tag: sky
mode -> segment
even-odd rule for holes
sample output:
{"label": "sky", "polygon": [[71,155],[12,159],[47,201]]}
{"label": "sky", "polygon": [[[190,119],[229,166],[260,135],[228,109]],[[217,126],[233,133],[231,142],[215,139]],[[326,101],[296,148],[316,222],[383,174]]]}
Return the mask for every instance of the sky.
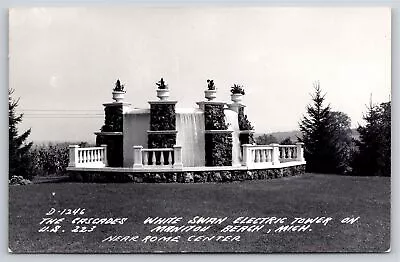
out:
{"label": "sky", "polygon": [[257,133],[264,133],[295,130],[311,99],[314,81],[318,81],[332,110],[344,112],[352,119],[352,128],[363,122],[362,117],[371,98],[374,103],[389,101],[391,90],[391,9],[382,7],[352,8],[326,7],[322,8],[268,7],[204,7],[148,7],[120,6],[116,7],[82,8],[14,8],[10,10],[9,35],[9,86],[15,90],[14,97],[20,98],[18,112],[24,113],[23,122],[19,125],[20,131],[32,127],[31,141],[93,141],[104,120],[102,103],[112,102],[112,90],[118,77],[127,89],[125,100],[138,108],[148,107],[148,101],[157,100],[155,84],[162,76],[169,86],[172,100],[178,100],[177,107],[196,107],[195,102],[204,100],[204,91],[207,86],[206,79],[213,79],[218,90],[217,100],[230,102],[229,89],[234,84],[243,85],[246,92],[243,100],[248,117],[255,127]]}

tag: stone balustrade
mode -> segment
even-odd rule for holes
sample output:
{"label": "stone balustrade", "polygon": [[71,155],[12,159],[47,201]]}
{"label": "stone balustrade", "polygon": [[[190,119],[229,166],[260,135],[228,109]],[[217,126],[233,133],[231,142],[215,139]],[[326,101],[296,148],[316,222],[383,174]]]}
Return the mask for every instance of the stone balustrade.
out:
{"label": "stone balustrade", "polygon": [[299,149],[297,145],[279,145],[279,158],[280,162],[296,161],[298,157],[298,152],[297,152]]}
{"label": "stone balustrade", "polygon": [[[280,163],[297,162],[304,162],[304,154],[303,143],[297,143],[294,145],[281,145],[277,144],[263,145],[246,144],[242,145],[242,160],[241,165],[250,168],[259,168],[278,167]],[[167,169],[183,169],[182,158],[182,147],[174,144],[173,148],[143,148],[143,146],[133,146],[134,156],[134,160],[133,169],[156,169],[160,168]],[[107,145],[102,145],[99,147],[92,147],[82,148],[77,145],[69,145],[69,163],[68,167],[87,168],[96,168],[107,167]]]}
{"label": "stone balustrade", "polygon": [[82,148],[77,145],[69,145],[69,162],[68,167],[93,167],[95,168],[108,166],[107,161],[107,145],[102,145],[99,147],[88,147]]}
{"label": "stone balustrade", "polygon": [[303,150],[303,143],[297,143],[294,145],[282,145],[276,144],[264,145],[260,145],[246,144],[242,145],[242,166],[253,167],[266,167],[276,165],[283,162],[300,161],[304,161]]}
{"label": "stone balustrade", "polygon": [[133,168],[183,168],[182,159],[182,147],[174,145],[173,148],[143,148],[143,146],[133,146],[134,156],[134,163]]}

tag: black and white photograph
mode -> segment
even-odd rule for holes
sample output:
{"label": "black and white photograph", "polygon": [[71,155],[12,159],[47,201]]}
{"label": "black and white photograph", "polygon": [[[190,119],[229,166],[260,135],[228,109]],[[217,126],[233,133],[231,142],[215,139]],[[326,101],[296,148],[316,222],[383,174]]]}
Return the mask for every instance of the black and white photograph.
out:
{"label": "black and white photograph", "polygon": [[171,5],[167,6],[121,5],[122,6],[13,7],[9,9],[9,76],[8,99],[9,114],[8,231],[8,252],[14,254],[77,254],[200,253],[386,253],[391,251],[391,11],[388,7],[295,7],[204,5]]}

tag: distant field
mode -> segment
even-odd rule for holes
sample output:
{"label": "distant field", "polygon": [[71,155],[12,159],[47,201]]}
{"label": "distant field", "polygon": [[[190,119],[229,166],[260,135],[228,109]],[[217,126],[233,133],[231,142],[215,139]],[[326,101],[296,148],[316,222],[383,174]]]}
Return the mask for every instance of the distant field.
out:
{"label": "distant field", "polygon": [[[331,175],[307,174],[303,176],[269,180],[247,181],[236,183],[214,184],[113,184],[67,183],[36,184],[24,186],[9,186],[9,248],[16,253],[84,253],[88,252],[105,253],[129,253],[161,251],[166,252],[347,252],[383,252],[390,247],[390,178],[372,177],[348,177]],[[325,226],[320,224],[312,225],[311,231],[301,232],[273,232],[280,225],[266,225],[260,232],[220,233],[221,229],[232,222],[236,217],[287,217],[289,221],[295,217],[315,217],[322,216],[334,218]],[[142,224],[148,216],[177,217],[181,216],[185,222],[195,216],[228,217],[227,222],[221,225],[215,225],[205,232],[163,233],[150,233],[150,229],[156,227]],[[75,226],[70,223],[75,217],[125,217],[129,219],[122,225],[99,225],[92,232],[78,233],[71,232]],[[37,232],[42,227],[39,223],[43,217],[66,217],[61,228],[66,232]],[[240,235],[240,241],[210,241],[190,242],[186,239],[192,235]],[[163,242],[145,243],[141,240],[147,235],[181,236],[180,242]],[[85,215],[78,215],[45,215],[53,207],[58,211],[70,208],[85,208]],[[123,242],[101,242],[109,235],[139,235],[139,241]],[[348,216],[361,218],[353,224],[341,224],[340,220]],[[271,233],[266,232],[268,228],[273,229]]]}

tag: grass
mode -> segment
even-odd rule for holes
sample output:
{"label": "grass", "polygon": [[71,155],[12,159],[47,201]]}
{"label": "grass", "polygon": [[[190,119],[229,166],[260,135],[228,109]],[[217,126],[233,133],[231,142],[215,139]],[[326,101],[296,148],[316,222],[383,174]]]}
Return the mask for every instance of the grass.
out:
{"label": "grass", "polygon": [[[108,184],[70,183],[36,184],[25,186],[9,186],[9,248],[16,253],[137,253],[161,251],[166,252],[355,252],[383,252],[390,248],[390,178],[376,177],[350,177],[330,175],[307,174],[300,177],[218,184]],[[325,226],[317,224],[311,226],[312,231],[300,232],[272,232],[278,225],[266,225],[260,232],[226,233],[218,232],[239,216],[262,217],[286,217],[290,220],[295,217],[307,217],[328,216],[334,219]],[[51,233],[39,233],[39,223],[52,206],[59,210],[66,208],[86,208],[85,217],[128,217],[127,222],[122,225],[99,225],[92,233],[73,233],[69,231],[74,227],[71,223],[74,216],[64,216],[67,220],[61,225],[65,232]],[[150,233],[152,226],[144,225],[143,221],[149,216],[182,216],[185,223],[196,215],[215,217],[229,217],[223,225],[215,225],[203,233]],[[141,239],[148,235],[182,235],[179,242],[164,242],[144,243],[140,240],[136,242],[101,242],[108,235],[139,235]],[[187,236],[194,235],[240,235],[240,242],[187,242]],[[339,221],[348,216],[361,217],[355,224],[343,224]],[[269,228],[273,229],[271,233],[265,232]]]}

